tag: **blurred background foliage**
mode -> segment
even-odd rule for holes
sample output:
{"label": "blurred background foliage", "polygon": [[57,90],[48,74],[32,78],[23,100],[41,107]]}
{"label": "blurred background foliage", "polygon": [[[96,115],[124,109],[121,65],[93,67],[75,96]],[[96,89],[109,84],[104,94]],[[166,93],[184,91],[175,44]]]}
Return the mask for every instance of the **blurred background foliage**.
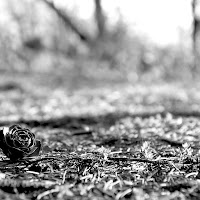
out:
{"label": "blurred background foliage", "polygon": [[[116,18],[115,20],[110,16],[107,7],[106,0],[94,0],[90,1],[92,12],[92,16],[88,19],[81,18],[79,11],[82,9],[78,1],[72,6],[69,0],[63,1],[39,0],[2,0],[1,5],[4,12],[1,12],[2,18],[0,25],[0,68],[1,74],[19,74],[34,75],[39,73],[57,77],[57,83],[62,84],[65,79],[75,82],[82,80],[85,81],[95,80],[96,82],[109,81],[120,82],[153,81],[165,80],[170,81],[193,79],[198,70],[194,65],[194,55],[192,43],[192,21],[190,32],[179,29],[179,38],[176,44],[159,45],[150,40],[145,34],[142,34],[132,29],[123,16],[119,6],[116,10]],[[188,4],[192,10],[191,1]],[[121,3],[128,4],[129,1]],[[112,1],[113,5],[116,1]],[[177,16],[179,11],[177,9]]]}

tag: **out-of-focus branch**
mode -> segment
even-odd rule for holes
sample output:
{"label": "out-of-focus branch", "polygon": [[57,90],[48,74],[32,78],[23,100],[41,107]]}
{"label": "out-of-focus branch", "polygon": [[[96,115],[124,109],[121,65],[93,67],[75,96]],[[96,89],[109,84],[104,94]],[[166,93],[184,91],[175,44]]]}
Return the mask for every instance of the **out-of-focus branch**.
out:
{"label": "out-of-focus branch", "polygon": [[104,36],[105,32],[105,26],[106,20],[103,10],[102,5],[102,1],[100,0],[95,0],[95,16],[98,32],[98,38],[102,38]]}
{"label": "out-of-focus branch", "polygon": [[197,5],[198,6],[197,4],[200,4],[200,2],[197,1],[199,0],[193,0],[192,2],[192,6],[193,22],[193,31],[192,36],[193,48],[194,60],[194,64],[193,73],[196,74],[198,67],[200,64],[200,16],[198,16],[196,9]]}
{"label": "out-of-focus branch", "polygon": [[43,2],[51,9],[62,19],[66,26],[70,27],[74,33],[76,33],[82,41],[88,44],[91,42],[91,38],[79,27],[78,26],[66,12],[64,12],[55,6],[53,2],[46,0],[40,0]]}
{"label": "out-of-focus branch", "polygon": [[192,8],[193,22],[193,30],[192,35],[193,45],[193,49],[195,49],[195,42],[196,44],[195,40],[196,42],[197,29],[198,21],[196,17],[196,11],[195,13],[196,3],[198,1],[194,0],[192,2]]}

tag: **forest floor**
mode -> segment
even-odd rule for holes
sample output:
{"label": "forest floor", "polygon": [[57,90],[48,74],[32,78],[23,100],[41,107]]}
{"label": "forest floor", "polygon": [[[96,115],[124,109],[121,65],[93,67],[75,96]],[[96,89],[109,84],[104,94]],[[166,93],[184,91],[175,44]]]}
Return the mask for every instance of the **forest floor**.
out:
{"label": "forest floor", "polygon": [[7,126],[17,124],[30,128],[43,143],[43,149],[40,156],[19,162],[10,162],[1,152],[0,165],[0,199],[13,199],[17,200],[34,199],[39,200],[52,199],[117,199],[150,199],[154,200],[181,199],[199,199],[200,187],[200,119],[200,84],[166,83],[162,82],[151,84],[138,83],[132,84],[128,83],[94,82],[86,80],[79,84],[79,79],[71,80],[59,79],[49,75],[12,75],[2,74],[0,81],[0,126]]}

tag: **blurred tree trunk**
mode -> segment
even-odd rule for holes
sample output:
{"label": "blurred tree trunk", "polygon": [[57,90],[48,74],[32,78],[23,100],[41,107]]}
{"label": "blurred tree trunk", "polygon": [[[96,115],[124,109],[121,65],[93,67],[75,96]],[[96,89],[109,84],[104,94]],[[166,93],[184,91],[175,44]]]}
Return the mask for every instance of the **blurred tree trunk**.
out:
{"label": "blurred tree trunk", "polygon": [[193,75],[196,75],[198,71],[199,72],[200,72],[200,68],[199,70],[200,64],[200,13],[197,13],[197,6],[200,6],[200,2],[197,0],[193,0],[192,3],[193,22],[193,32],[192,36],[193,46],[194,62],[193,71]]}
{"label": "blurred tree trunk", "polygon": [[95,17],[97,28],[98,33],[97,34],[97,38],[103,38],[105,33],[106,25],[106,19],[102,6],[102,1],[100,0],[94,0],[95,6]]}
{"label": "blurred tree trunk", "polygon": [[94,39],[82,29],[74,22],[73,17],[72,17],[66,12],[64,12],[58,8],[54,5],[53,1],[45,0],[40,0],[43,2],[59,16],[64,22],[66,26],[71,28],[74,33],[78,35],[81,40],[89,45],[95,40],[104,38],[106,30],[106,19],[102,6],[102,1],[100,0],[94,0],[95,6],[95,10],[94,15],[97,28],[97,34]]}
{"label": "blurred tree trunk", "polygon": [[71,28],[74,33],[78,35],[81,40],[82,41],[88,44],[91,42],[91,39],[88,34],[87,34],[73,21],[72,17],[71,17],[65,12],[64,12],[58,8],[56,7],[55,6],[53,2],[51,1],[45,0],[41,0],[51,9],[62,19],[66,26]]}

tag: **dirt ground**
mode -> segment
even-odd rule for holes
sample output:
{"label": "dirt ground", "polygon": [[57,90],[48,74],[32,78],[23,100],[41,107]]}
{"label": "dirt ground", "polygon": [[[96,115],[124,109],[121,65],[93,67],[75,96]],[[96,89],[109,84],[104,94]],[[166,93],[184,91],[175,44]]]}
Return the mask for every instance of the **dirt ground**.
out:
{"label": "dirt ground", "polygon": [[39,156],[17,162],[11,162],[1,152],[0,165],[0,199],[15,199],[19,200],[32,199],[42,200],[49,199],[143,199],[163,200],[170,199],[197,199],[200,192],[200,164],[199,160],[200,132],[200,92],[198,84],[168,83],[156,83],[152,84],[132,83],[94,82],[86,80],[68,80],[45,74],[25,75],[15,75],[2,74],[0,81],[0,126],[7,126],[14,124],[19,124],[32,130],[42,142],[43,148]]}

